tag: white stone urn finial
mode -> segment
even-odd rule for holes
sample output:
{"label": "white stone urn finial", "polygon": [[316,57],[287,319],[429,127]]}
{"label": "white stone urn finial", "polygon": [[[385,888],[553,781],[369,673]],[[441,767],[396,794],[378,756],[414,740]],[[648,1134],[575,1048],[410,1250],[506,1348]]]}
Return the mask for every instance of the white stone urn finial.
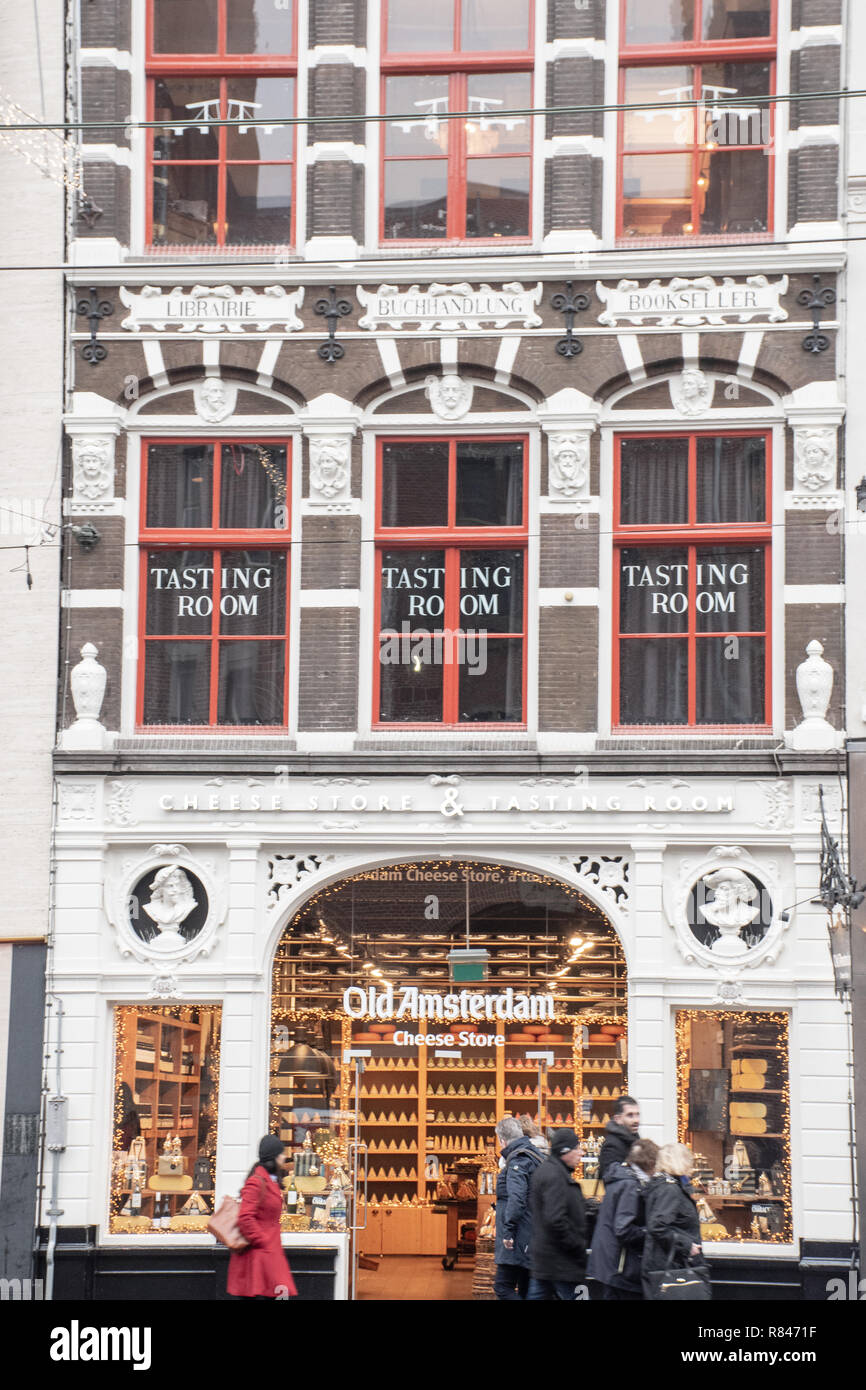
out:
{"label": "white stone urn finial", "polygon": [[807,658],[796,669],[796,686],[803,713],[802,722],[794,729],[792,737],[792,748],[803,751],[825,751],[838,745],[838,734],[825,718],[833,687],[834,677],[833,667],[823,659],[823,646],[819,641],[813,640],[806,646]]}
{"label": "white stone urn finial", "polygon": [[61,734],[61,746],[67,749],[104,749],[107,745],[107,732],[99,717],[104,697],[107,679],[106,669],[96,660],[98,649],[94,644],[87,642],[81,649],[82,660],[71,669],[69,681],[76,717],[73,724]]}

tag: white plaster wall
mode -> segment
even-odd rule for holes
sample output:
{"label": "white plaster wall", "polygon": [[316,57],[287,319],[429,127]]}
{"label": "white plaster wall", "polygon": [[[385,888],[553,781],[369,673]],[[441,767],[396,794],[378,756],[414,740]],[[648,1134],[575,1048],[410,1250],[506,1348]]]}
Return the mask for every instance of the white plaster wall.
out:
{"label": "white plaster wall", "polygon": [[[222,838],[209,821],[177,815],[171,838],[184,844],[192,861],[209,862],[227,897],[227,915],[210,952],[177,969],[182,1001],[223,1003],[217,1181],[218,1192],[235,1191],[252,1161],[256,1141],[267,1130],[271,960],[283,927],[313,891],[361,866],[442,853],[446,839],[456,854],[523,865],[577,882],[568,866],[588,850],[629,855],[630,911],[615,916],[630,968],[628,1090],[641,1101],[644,1133],[660,1142],[676,1137],[675,1016],[677,1008],[721,1009],[716,971],[684,959],[662,898],[670,853],[701,859],[721,837],[709,828],[685,842],[681,824],[670,844],[664,833],[649,827],[624,833],[623,825],[600,820],[592,839],[535,834],[531,846],[517,816],[508,820],[509,832],[465,834],[443,826],[439,840],[421,845],[409,834],[389,833],[384,855],[381,834],[338,846],[310,821],[277,835],[272,827],[226,829]],[[107,1207],[113,1098],[112,1006],[120,1002],[148,1002],[157,964],[123,957],[105,912],[124,864],[135,864],[159,838],[157,823],[122,830],[102,826],[98,788],[92,824],[62,830],[58,874],[56,978],[66,1009],[63,1089],[70,1097],[70,1146],[61,1168],[61,1203],[66,1224],[95,1223],[104,1229]],[[792,1180],[795,1205],[795,1239],[844,1239],[850,1231],[846,1035],[842,1009],[834,995],[824,913],[807,903],[796,909],[777,958],[741,975],[742,997],[732,1008],[789,1010],[791,1018]],[[722,842],[747,845],[757,863],[773,863],[790,896],[776,908],[813,894],[819,865],[816,827],[808,822],[760,839],[741,821],[728,825]],[[306,874],[274,910],[266,898],[268,846],[332,855],[317,873]],[[604,910],[611,902],[590,885],[582,885]],[[757,1256],[774,1247],[754,1243],[739,1248]]]}
{"label": "white plaster wall", "polygon": [[[0,508],[0,538],[0,645],[4,660],[4,677],[0,684],[0,834],[4,855],[4,891],[0,905],[0,939],[45,936],[47,919],[51,785],[50,757],[54,731],[57,659],[58,563],[57,533],[52,547],[39,548],[40,526],[13,511],[59,521],[61,412],[63,396],[63,296],[60,266],[63,259],[63,188],[37,171],[5,141],[0,141],[0,244],[3,248],[3,311],[0,329]],[[35,4],[0,6],[0,89],[37,119],[63,119],[63,6],[55,0],[35,0]],[[23,571],[24,551],[6,548],[26,540],[36,542],[29,555],[34,587],[28,591]],[[34,14],[38,15],[45,103],[42,110]]]}

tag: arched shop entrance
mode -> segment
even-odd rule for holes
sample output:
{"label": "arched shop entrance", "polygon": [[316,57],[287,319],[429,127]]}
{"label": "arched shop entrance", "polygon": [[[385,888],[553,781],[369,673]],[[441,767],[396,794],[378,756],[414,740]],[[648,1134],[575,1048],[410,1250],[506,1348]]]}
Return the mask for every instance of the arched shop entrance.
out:
{"label": "arched shop entrance", "polygon": [[492,1263],[483,1234],[498,1163],[493,1125],[504,1115],[528,1115],[543,1128],[571,1126],[585,1138],[584,1180],[594,1180],[595,1157],[614,1100],[624,1086],[627,1055],[625,958],[618,936],[600,909],[576,888],[533,870],[479,861],[431,859],[360,871],[315,893],[286,925],[274,960],[271,1125],[294,1151],[289,1228],[339,1222],[343,1205],[336,1190],[349,1166],[347,1149],[354,1131],[356,1106],[366,1169],[356,1214],[358,1252],[363,1254],[359,1296],[380,1299],[472,1298],[492,1282]]}

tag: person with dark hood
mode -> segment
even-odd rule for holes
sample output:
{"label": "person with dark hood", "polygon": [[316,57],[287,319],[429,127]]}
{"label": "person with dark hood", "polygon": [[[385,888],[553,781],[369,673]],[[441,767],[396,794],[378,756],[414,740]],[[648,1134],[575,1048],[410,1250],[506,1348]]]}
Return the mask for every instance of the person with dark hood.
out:
{"label": "person with dark hood", "polygon": [[530,1253],[531,1277],[527,1301],[557,1300],[574,1302],[577,1298],[577,1287],[584,1280],[586,1272],[586,1215],[584,1198],[580,1186],[574,1179],[574,1172],[583,1156],[579,1139],[571,1128],[552,1131],[550,1138],[550,1155],[536,1169],[530,1184],[530,1207],[532,1226]]}
{"label": "person with dark hood", "polygon": [[506,1117],[497,1123],[496,1132],[501,1148],[501,1162],[496,1184],[495,1274],[494,1295],[500,1301],[525,1300],[529,1285],[529,1255],[531,1228],[529,1201],[530,1182],[533,1174],[545,1156],[533,1143],[517,1119]]}
{"label": "person with dark hood", "polygon": [[248,1243],[247,1248],[231,1253],[226,1291],[235,1297],[276,1299],[297,1295],[297,1290],[281,1243],[280,1224],[283,1202],[280,1178],[289,1166],[284,1144],[277,1136],[267,1135],[259,1143],[257,1163],[253,1165],[242,1189],[238,1225],[241,1234]]}
{"label": "person with dark hood", "polygon": [[598,1161],[598,1176],[604,1183],[608,1168],[614,1164],[621,1164],[627,1161],[628,1154],[633,1144],[639,1140],[640,1111],[637,1101],[628,1095],[619,1096],[614,1105],[611,1118],[607,1123]]}
{"label": "person with dark hood", "polygon": [[659,1147],[651,1140],[643,1139],[631,1146],[626,1163],[611,1165],[608,1171],[605,1194],[599,1213],[593,1236],[588,1272],[603,1288],[605,1301],[640,1301],[643,1296],[641,1265],[646,1234],[645,1225],[645,1194],[655,1167]]}

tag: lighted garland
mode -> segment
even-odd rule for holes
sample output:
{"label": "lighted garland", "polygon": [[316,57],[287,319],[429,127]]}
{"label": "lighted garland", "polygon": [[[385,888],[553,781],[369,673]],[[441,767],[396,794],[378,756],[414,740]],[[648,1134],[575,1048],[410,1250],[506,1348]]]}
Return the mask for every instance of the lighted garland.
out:
{"label": "lighted garland", "polygon": [[[690,1034],[691,1023],[696,1020],[714,1019],[748,1025],[758,1021],[775,1023],[780,1029],[779,1049],[782,1062],[781,1079],[780,1117],[782,1133],[782,1203],[784,1226],[782,1231],[752,1238],[762,1243],[790,1244],[792,1239],[792,1208],[790,1118],[789,1019],[787,1012],[754,1010],[750,1011],[719,1011],[699,1009],[681,1009],[676,1013],[677,1130],[679,1142],[685,1143],[688,1133],[688,1090]],[[741,1237],[730,1234],[717,1239],[730,1241],[749,1240],[749,1236]]]}
{"label": "lighted garland", "polygon": [[[212,1082],[212,1095],[218,1098],[221,1060],[221,1005],[184,1005],[152,1006],[148,1004],[120,1005],[115,1008],[115,1094],[112,1151],[112,1169],[109,1208],[109,1230],[113,1233],[129,1232],[146,1233],[153,1230],[152,1226],[126,1225],[130,1218],[120,1216],[126,1178],[118,1160],[123,1151],[121,1142],[123,1115],[120,1082],[124,1075],[134,1074],[135,1068],[127,1068],[131,1045],[135,1049],[135,1037],[138,1019],[143,1016],[167,1018],[175,1022],[201,1024],[203,1012],[207,1012],[212,1025],[209,1031],[208,1053]],[[175,1234],[187,1231],[201,1231],[201,1225],[180,1222],[170,1228]],[[154,1121],[158,1121],[160,1072],[155,1071],[152,1079],[157,1083],[153,1116]],[[200,1107],[196,1118],[196,1142],[198,1146],[198,1127],[205,1112]],[[215,1117],[205,1141],[206,1145],[215,1137]],[[153,1132],[158,1142],[158,1130],[155,1126]]]}

